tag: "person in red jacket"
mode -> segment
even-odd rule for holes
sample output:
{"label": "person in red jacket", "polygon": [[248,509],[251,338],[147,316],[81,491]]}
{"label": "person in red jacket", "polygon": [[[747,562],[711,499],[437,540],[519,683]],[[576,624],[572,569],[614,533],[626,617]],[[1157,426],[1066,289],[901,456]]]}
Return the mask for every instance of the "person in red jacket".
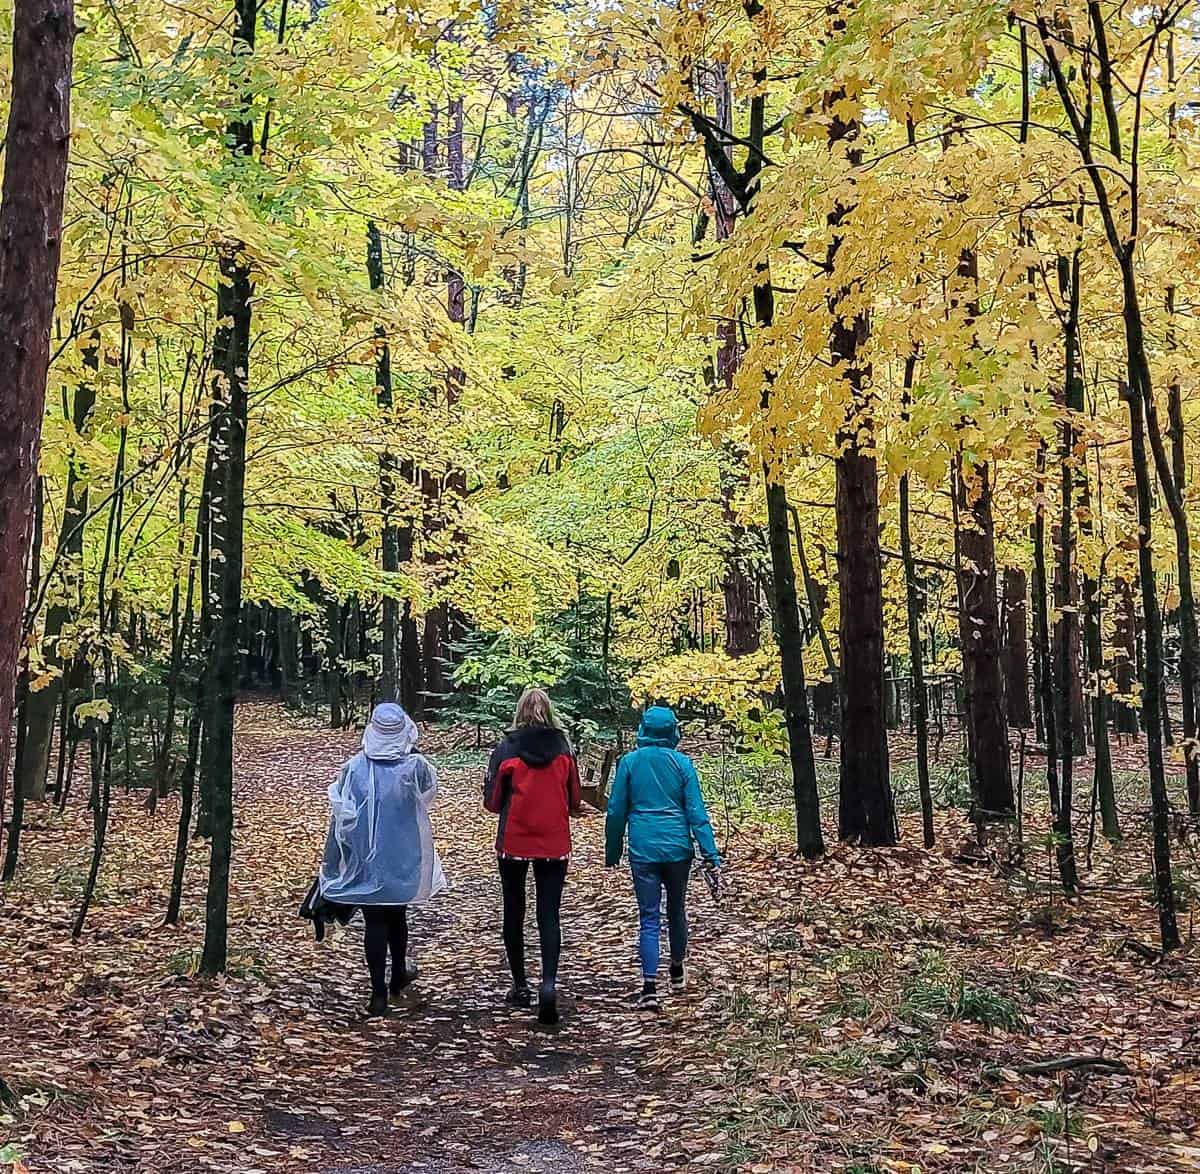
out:
{"label": "person in red jacket", "polygon": [[525,971],[524,926],[527,874],[532,863],[536,890],[536,909],[541,951],[542,971],[538,999],[538,1020],[543,1023],[558,1022],[556,983],[561,944],[560,907],[571,849],[570,816],[582,814],[581,786],[576,760],[568,739],[558,725],[548,694],[532,687],[523,693],[516,708],[513,729],[507,732],[490,757],[484,789],[484,808],[500,817],[496,844],[503,897],[503,938],[513,980],[507,1001],[528,1008],[534,1001]]}

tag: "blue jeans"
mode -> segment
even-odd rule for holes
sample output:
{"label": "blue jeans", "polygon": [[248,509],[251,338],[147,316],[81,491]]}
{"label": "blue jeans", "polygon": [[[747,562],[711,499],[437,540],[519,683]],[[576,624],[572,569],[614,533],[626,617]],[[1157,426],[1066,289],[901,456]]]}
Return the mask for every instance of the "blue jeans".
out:
{"label": "blue jeans", "polygon": [[673,965],[681,964],[686,957],[688,938],[686,911],[687,888],[692,862],[691,858],[665,863],[631,862],[632,877],[640,915],[639,951],[644,979],[653,981],[657,976],[660,952],[662,890],[666,889],[670,956]]}

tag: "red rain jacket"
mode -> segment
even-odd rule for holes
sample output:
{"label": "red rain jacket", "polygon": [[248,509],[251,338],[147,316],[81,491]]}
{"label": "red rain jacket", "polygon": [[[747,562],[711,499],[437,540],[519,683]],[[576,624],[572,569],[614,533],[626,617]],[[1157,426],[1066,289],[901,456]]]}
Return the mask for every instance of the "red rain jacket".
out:
{"label": "red rain jacket", "polygon": [[571,853],[570,815],[582,811],[581,785],[576,760],[565,734],[553,727],[530,726],[509,731],[491,755],[484,788],[484,807],[500,816],[496,847],[499,855],[520,859],[564,859]]}

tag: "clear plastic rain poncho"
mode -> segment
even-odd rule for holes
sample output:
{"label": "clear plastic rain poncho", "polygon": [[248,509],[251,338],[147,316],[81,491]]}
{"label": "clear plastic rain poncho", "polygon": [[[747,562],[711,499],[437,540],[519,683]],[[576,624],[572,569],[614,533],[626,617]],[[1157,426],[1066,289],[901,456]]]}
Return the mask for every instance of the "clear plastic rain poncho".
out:
{"label": "clear plastic rain poncho", "polygon": [[419,734],[416,726],[400,706],[388,703],[378,706],[363,736],[363,749],[341,767],[337,780],[328,789],[332,816],[320,876],[320,892],[326,901],[349,905],[406,905],[422,903],[448,887],[433,841],[429,810],[437,793],[437,774],[429,762],[413,750]]}

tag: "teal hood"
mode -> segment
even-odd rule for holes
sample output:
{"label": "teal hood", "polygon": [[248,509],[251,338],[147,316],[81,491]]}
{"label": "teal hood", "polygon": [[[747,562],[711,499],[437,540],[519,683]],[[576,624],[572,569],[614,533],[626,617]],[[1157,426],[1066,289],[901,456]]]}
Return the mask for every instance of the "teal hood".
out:
{"label": "teal hood", "polygon": [[664,706],[653,706],[645,711],[638,730],[637,741],[638,747],[653,746],[660,746],[674,749],[678,745],[680,738],[678,722],[672,709]]}

